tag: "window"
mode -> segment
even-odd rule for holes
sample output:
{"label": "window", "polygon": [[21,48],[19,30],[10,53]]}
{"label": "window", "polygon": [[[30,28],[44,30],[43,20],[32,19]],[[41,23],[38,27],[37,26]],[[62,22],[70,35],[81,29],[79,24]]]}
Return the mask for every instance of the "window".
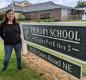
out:
{"label": "window", "polygon": [[27,18],[29,20],[31,20],[31,15],[27,15],[26,19]]}
{"label": "window", "polygon": [[50,19],[50,13],[43,13],[40,15],[40,19]]}

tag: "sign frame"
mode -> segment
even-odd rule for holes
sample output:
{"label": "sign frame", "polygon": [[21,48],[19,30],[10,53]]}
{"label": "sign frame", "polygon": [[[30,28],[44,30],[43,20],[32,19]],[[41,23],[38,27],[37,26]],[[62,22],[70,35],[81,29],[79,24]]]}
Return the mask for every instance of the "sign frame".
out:
{"label": "sign frame", "polygon": [[[81,67],[81,69],[80,80],[82,77],[82,65],[77,65]],[[80,61],[84,64],[86,64],[85,62],[81,60],[75,59],[77,62]],[[24,25],[34,25],[32,23],[30,24],[21,24],[21,26]],[[27,42],[27,40],[25,41]],[[40,25],[40,24],[39,23],[39,25]],[[23,29],[23,28],[22,27],[22,29]],[[27,43],[27,44],[28,44],[29,43]],[[34,44],[35,44],[35,43],[34,42]],[[67,56],[66,55],[66,57],[67,57]],[[70,55],[70,57],[71,57],[71,56]],[[78,77],[78,79],[79,79],[79,78]]]}

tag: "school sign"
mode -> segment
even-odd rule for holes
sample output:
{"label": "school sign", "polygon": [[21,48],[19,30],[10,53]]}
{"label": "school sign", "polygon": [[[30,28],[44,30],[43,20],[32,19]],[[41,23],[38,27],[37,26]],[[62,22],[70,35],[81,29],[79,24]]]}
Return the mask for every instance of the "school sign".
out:
{"label": "school sign", "polygon": [[[77,25],[79,26],[73,25],[74,26],[70,25],[62,25],[61,23],[56,25],[47,24],[43,25],[44,24],[33,24],[35,25],[28,24],[30,25],[26,24],[21,25],[23,26],[23,30],[24,38],[27,42],[30,42],[37,45],[41,47],[48,48],[49,50],[53,50],[59,52],[59,54],[67,55],[80,60],[85,61],[86,61],[86,48],[85,50],[86,46],[86,27],[84,26]],[[37,55],[51,63],[63,70],[71,74],[80,79],[81,75],[81,67],[69,61],[69,62],[64,60],[64,59],[58,57],[57,54],[53,55],[55,53],[50,54],[47,52],[41,49],[38,48],[40,47],[35,47],[30,45],[29,43],[27,46],[29,51]]]}

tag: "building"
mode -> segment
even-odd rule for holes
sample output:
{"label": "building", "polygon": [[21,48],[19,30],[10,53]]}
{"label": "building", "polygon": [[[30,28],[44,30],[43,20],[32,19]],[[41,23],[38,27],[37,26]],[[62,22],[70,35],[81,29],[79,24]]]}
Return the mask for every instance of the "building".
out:
{"label": "building", "polygon": [[77,10],[81,12],[82,20],[86,20],[86,7],[82,8],[76,8]]}
{"label": "building", "polygon": [[52,19],[56,21],[58,21],[69,20],[71,15],[71,11],[73,8],[68,7],[53,3],[54,2],[49,1],[49,2],[40,3],[31,5],[31,6],[24,8],[23,11],[24,15],[28,17],[30,20],[34,20],[47,19]]}
{"label": "building", "polygon": [[[46,19],[54,21],[58,21],[71,20],[77,20],[78,18],[78,20],[82,19],[82,13],[83,11],[82,10],[78,10],[78,9],[65,6],[53,3],[52,1],[45,2],[36,4],[32,4],[26,1],[21,1],[23,2],[14,2],[14,10],[16,13],[17,19],[20,13],[22,13],[28,18],[26,19],[33,20],[40,20],[44,19],[42,20]],[[8,5],[7,7],[0,9],[0,13],[3,13],[10,9],[13,9],[12,4]]]}
{"label": "building", "polygon": [[34,4],[28,7],[25,7],[23,10],[24,15],[28,17],[28,19],[33,20],[48,19],[55,21],[59,21],[70,20],[74,20],[81,19],[80,11],[74,8],[69,7],[57,4],[54,3],[50,1],[47,2],[39,3],[38,4]]}
{"label": "building", "polygon": [[[13,4],[14,6],[14,11],[17,12],[22,12],[24,7],[29,7],[27,6],[33,5],[27,1],[17,2],[14,1]],[[13,8],[12,3],[10,4],[6,7],[0,9],[0,13],[3,13],[10,9],[11,10],[13,10]]]}
{"label": "building", "polygon": [[20,2],[14,2],[15,5],[21,7],[27,7],[33,4],[29,3],[31,2],[26,1],[22,1]]}
{"label": "building", "polygon": [[[14,7],[15,14],[17,18],[18,18],[21,13],[23,12],[23,8],[28,7],[31,5],[33,5],[27,1],[17,2],[14,1],[13,3]],[[6,11],[10,9],[10,10],[14,10],[13,9],[12,3],[10,4],[6,7],[0,9],[0,14],[4,14]]]}

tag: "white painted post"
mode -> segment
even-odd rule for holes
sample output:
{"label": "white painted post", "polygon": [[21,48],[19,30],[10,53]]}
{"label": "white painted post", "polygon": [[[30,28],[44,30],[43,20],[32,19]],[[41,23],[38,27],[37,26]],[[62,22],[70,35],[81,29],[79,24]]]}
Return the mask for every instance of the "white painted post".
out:
{"label": "white painted post", "polygon": [[22,54],[27,54],[27,44],[25,40],[24,41],[23,31],[23,27],[21,22],[20,24],[21,32],[22,44]]}

